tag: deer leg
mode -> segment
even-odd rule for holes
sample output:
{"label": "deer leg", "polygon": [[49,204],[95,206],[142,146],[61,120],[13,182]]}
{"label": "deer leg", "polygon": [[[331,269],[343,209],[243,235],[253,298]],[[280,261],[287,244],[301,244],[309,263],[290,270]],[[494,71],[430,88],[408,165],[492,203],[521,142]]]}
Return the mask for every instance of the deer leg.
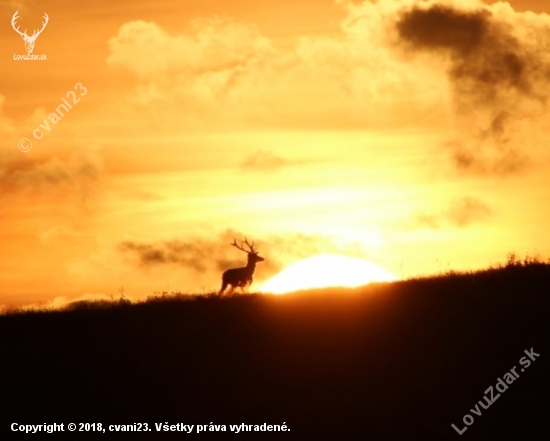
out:
{"label": "deer leg", "polygon": [[228,284],[227,282],[223,281],[222,284],[221,288],[218,294],[218,295],[222,296]]}

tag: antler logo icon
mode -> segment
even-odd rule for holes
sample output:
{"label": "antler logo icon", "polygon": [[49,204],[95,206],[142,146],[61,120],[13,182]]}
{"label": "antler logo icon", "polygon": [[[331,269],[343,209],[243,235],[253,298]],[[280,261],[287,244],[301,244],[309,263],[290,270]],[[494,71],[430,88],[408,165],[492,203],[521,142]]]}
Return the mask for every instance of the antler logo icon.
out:
{"label": "antler logo icon", "polygon": [[36,39],[42,32],[46,26],[49,20],[48,16],[45,12],[44,16],[45,22],[41,23],[43,24],[42,29],[38,30],[34,30],[33,34],[30,36],[27,35],[26,30],[23,32],[19,31],[19,27],[16,28],[16,21],[18,17],[18,11],[16,11],[12,18],[12,26],[15,31],[22,37],[25,42],[25,47],[28,54],[30,54],[33,52]]}

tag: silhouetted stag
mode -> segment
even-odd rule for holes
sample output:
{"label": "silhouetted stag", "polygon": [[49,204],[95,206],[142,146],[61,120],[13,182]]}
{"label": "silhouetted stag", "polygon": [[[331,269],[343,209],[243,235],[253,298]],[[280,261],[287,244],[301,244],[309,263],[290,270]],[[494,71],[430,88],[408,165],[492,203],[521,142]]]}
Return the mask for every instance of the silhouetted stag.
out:
{"label": "silhouetted stag", "polygon": [[228,285],[231,285],[230,293],[234,292],[235,288],[239,287],[244,293],[244,288],[248,287],[253,281],[253,276],[255,269],[256,263],[264,261],[265,259],[259,256],[257,250],[254,250],[254,241],[251,245],[247,240],[245,237],[245,244],[248,248],[248,250],[243,248],[242,241],[240,247],[235,240],[231,245],[247,253],[247,264],[245,267],[226,270],[222,276],[222,285],[218,295],[223,294]]}

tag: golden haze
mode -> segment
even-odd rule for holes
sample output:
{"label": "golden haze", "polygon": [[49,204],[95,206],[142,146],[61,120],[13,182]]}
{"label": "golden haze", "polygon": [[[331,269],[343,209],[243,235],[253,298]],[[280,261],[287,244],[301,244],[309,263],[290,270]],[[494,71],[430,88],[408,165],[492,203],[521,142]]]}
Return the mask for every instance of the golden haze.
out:
{"label": "golden haze", "polygon": [[[337,253],[364,258],[403,278],[450,269],[475,269],[503,259],[508,252],[549,254],[550,240],[546,232],[550,217],[549,155],[544,134],[550,127],[546,103],[550,65],[550,5],[545,1],[482,2],[475,0],[335,1],[257,1],[84,1],[76,4],[56,1],[0,1],[0,33],[2,68],[0,75],[0,217],[3,252],[0,258],[0,304],[9,306],[117,296],[121,288],[135,299],[155,291],[186,291],[217,290],[222,269],[244,262],[242,255],[228,246],[234,236],[255,238],[266,260],[254,277],[260,284],[293,261],[322,253]],[[37,28],[45,11],[51,20],[36,42],[34,54],[47,54],[47,61],[15,61],[12,55],[25,53],[24,43],[9,24],[16,9],[21,30]],[[79,82],[89,91],[40,141],[31,135]],[[33,149],[25,154],[16,148],[21,137],[32,139]],[[432,26],[445,22],[447,34],[430,32]]]}

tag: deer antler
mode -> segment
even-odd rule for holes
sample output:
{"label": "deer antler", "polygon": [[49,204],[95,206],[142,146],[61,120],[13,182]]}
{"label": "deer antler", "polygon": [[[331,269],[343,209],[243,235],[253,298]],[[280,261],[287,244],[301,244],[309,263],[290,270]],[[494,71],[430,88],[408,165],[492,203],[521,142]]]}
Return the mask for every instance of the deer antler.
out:
{"label": "deer antler", "polygon": [[250,251],[248,251],[241,246],[243,245],[239,246],[237,243],[236,239],[234,239],[233,243],[231,245],[239,249],[240,250],[248,253]]}
{"label": "deer antler", "polygon": [[248,246],[249,250],[244,249],[242,243],[243,243],[242,241],[240,246],[239,246],[236,241],[236,239],[234,239],[234,242],[230,245],[234,246],[240,250],[245,252],[248,253],[256,253],[259,251],[254,250],[254,240],[251,245],[245,237],[244,245]]}
{"label": "deer antler", "polygon": [[259,251],[255,250],[254,249],[254,240],[251,245],[245,237],[245,243],[249,248],[251,253],[256,253]]}
{"label": "deer antler", "polygon": [[33,33],[32,37],[38,37],[42,31],[43,31],[47,24],[49,20],[49,18],[47,14],[45,13],[43,18],[45,19],[45,22],[42,23],[43,25],[42,29],[38,31],[36,29]]}
{"label": "deer antler", "polygon": [[12,19],[11,23],[14,30],[23,37],[26,36],[26,30],[23,32],[19,31],[19,25],[16,29],[16,21],[18,17],[18,11],[16,11],[13,16]]}

